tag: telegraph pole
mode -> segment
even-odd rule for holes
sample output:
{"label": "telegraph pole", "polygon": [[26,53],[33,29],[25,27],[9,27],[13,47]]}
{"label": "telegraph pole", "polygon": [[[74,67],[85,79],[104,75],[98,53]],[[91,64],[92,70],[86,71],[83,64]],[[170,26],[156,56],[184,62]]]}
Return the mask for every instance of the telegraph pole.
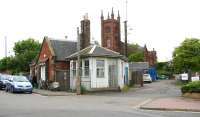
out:
{"label": "telegraph pole", "polygon": [[8,68],[7,55],[7,37],[6,36],[4,37],[5,41],[5,52],[6,64],[6,74],[8,70]]}
{"label": "telegraph pole", "polygon": [[128,0],[126,0],[126,18],[124,22],[124,32],[125,36],[124,34],[125,38],[125,56],[128,57],[128,55],[127,48],[128,50],[127,45],[127,10]]}
{"label": "telegraph pole", "polygon": [[125,38],[125,56],[128,57],[127,46],[127,21],[128,20],[124,21],[124,26]]}
{"label": "telegraph pole", "polygon": [[80,38],[79,29],[77,26],[77,49],[78,53],[77,58],[77,65],[76,78],[77,76],[76,85],[76,91],[77,95],[80,95],[81,93],[81,85],[80,72]]}

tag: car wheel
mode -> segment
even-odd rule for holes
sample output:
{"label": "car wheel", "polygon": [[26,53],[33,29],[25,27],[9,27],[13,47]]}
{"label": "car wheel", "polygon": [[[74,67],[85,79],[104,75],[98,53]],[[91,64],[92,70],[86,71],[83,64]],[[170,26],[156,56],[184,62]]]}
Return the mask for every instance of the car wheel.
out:
{"label": "car wheel", "polygon": [[10,92],[13,93],[14,93],[14,87],[11,87]]}
{"label": "car wheel", "polygon": [[8,92],[8,90],[9,89],[5,88],[5,91]]}

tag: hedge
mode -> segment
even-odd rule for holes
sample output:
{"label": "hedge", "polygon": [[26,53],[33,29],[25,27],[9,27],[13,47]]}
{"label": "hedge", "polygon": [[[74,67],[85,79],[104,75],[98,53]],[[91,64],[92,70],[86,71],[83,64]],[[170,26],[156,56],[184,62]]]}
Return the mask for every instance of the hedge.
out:
{"label": "hedge", "polygon": [[200,81],[195,81],[191,82],[181,87],[182,94],[183,93],[195,93],[193,92],[198,93],[200,93]]}

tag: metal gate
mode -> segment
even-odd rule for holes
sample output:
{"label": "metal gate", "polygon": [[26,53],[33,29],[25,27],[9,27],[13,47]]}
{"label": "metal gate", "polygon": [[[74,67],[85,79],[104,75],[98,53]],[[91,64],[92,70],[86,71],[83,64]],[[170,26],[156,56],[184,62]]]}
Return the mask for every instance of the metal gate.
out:
{"label": "metal gate", "polygon": [[117,80],[118,82],[117,78],[116,67],[116,65],[109,65],[109,70],[108,75],[109,79],[108,77],[109,81],[109,87],[112,88],[116,88],[117,86]]}
{"label": "metal gate", "polygon": [[68,91],[70,88],[70,75],[69,71],[57,70],[56,71],[56,81],[59,82],[59,90],[64,91]]}

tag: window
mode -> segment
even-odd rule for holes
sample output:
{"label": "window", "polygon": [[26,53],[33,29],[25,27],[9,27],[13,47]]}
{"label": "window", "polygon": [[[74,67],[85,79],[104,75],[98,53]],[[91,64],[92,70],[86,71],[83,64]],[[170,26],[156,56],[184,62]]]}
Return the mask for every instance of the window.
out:
{"label": "window", "polygon": [[74,61],[73,60],[72,65],[73,76],[76,76],[76,62]]}
{"label": "window", "polygon": [[84,71],[85,76],[89,76],[89,60],[85,60],[84,63],[84,68],[85,66]]}
{"label": "window", "polygon": [[44,81],[46,80],[46,71],[45,66],[41,66],[41,80]]}
{"label": "window", "polygon": [[104,60],[97,60],[96,63],[96,72],[97,78],[104,78],[104,68],[105,64]]}
{"label": "window", "polygon": [[107,47],[110,48],[111,46],[111,42],[108,38],[107,43]]}

